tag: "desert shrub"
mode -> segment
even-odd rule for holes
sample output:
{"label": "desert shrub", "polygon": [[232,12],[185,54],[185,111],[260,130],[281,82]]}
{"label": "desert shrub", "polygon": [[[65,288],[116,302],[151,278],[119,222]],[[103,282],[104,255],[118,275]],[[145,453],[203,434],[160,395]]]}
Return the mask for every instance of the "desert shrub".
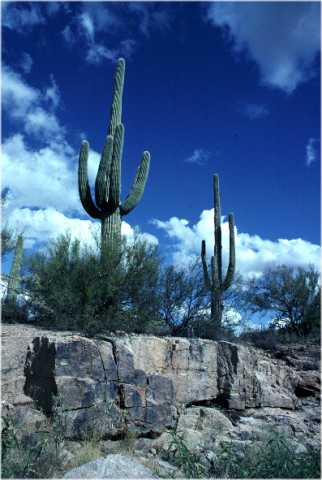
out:
{"label": "desert shrub", "polygon": [[209,474],[216,478],[320,478],[320,451],[312,448],[302,453],[296,452],[296,447],[293,441],[282,433],[271,432],[266,435],[262,441],[242,447],[238,446],[238,451],[233,444],[226,444],[221,446],[216,452],[216,460],[210,470]]}
{"label": "desert shrub", "polygon": [[242,446],[229,442],[224,442],[214,450],[212,460],[206,468],[207,461],[190,451],[181,437],[173,433],[173,440],[170,446],[168,459],[184,472],[187,478],[199,478],[203,477],[220,478],[306,478],[314,479],[320,477],[320,450],[307,447],[306,451],[299,453],[293,440],[281,433],[271,431],[262,436],[262,440],[249,445]]}
{"label": "desert shrub", "polygon": [[122,256],[117,253],[106,253],[102,259],[99,252],[80,244],[77,240],[72,241],[69,235],[65,235],[53,242],[45,252],[32,255],[28,262],[28,276],[24,284],[30,293],[29,307],[34,320],[47,326],[80,330],[90,335],[105,330],[111,331],[116,330],[134,331],[138,333],[145,332],[156,322],[158,309],[157,286],[158,282],[159,260],[157,248],[136,239],[132,245],[124,244]]}
{"label": "desert shrub", "polygon": [[195,330],[200,322],[207,316],[207,309],[209,301],[204,285],[202,270],[199,260],[186,267],[180,269],[171,265],[162,269],[162,273],[160,277],[160,314],[162,319],[168,327],[170,335],[177,336],[198,336]]}
{"label": "desert shrub", "polygon": [[4,296],[1,300],[1,314],[2,322],[7,323],[25,323],[28,318],[28,309],[26,304],[12,301],[8,301]]}
{"label": "desert shrub", "polygon": [[169,446],[169,459],[179,468],[180,468],[187,478],[204,478],[206,473],[206,469],[196,454],[191,453],[184,441],[180,435],[176,433],[172,433],[172,439]]}
{"label": "desert shrub", "polygon": [[314,333],[319,337],[320,325],[320,296],[319,273],[313,266],[303,267],[292,267],[285,265],[280,265],[273,268],[267,269],[260,278],[251,279],[244,290],[244,300],[248,305],[251,312],[270,312],[275,316],[273,324],[276,328],[285,333],[294,333],[298,336],[305,336]]}
{"label": "desert shrub", "polygon": [[9,413],[2,416],[1,443],[1,474],[2,478],[54,478],[61,470],[61,450],[64,442],[61,421],[55,412],[52,422],[52,428],[47,431],[42,431],[31,434],[24,434],[20,431],[18,422],[13,413]]}

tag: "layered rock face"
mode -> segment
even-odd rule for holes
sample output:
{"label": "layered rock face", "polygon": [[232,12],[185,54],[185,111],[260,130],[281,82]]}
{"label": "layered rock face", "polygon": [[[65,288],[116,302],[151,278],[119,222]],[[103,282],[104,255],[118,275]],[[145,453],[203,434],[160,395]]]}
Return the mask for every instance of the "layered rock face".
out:
{"label": "layered rock face", "polygon": [[198,448],[222,438],[232,438],[243,441],[251,439],[267,425],[281,427],[295,435],[304,436],[316,443],[319,436],[319,359],[303,360],[299,351],[295,357],[285,351],[279,359],[257,349],[225,342],[216,342],[198,339],[167,338],[139,335],[120,335],[90,339],[73,333],[41,330],[30,326],[2,325],[2,401],[13,409],[26,431],[35,431],[50,419],[54,404],[58,402],[66,420],[66,437],[75,440],[83,438],[93,430],[104,439],[118,439],[132,431],[138,436],[152,438],[163,437],[174,428],[188,440],[194,438],[194,446]]}

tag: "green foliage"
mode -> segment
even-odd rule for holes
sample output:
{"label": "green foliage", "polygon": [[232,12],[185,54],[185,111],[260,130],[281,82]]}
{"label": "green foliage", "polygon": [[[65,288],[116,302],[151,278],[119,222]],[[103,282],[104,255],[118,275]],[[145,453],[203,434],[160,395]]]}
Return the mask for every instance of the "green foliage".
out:
{"label": "green foliage", "polygon": [[280,433],[273,432],[266,435],[263,440],[243,447],[238,446],[238,449],[232,444],[227,443],[223,445],[215,452],[216,458],[209,473],[212,477],[219,478],[316,478],[320,478],[320,452],[316,449],[310,448],[306,452],[300,453],[296,452],[296,447],[294,443],[291,439]]}
{"label": "green foliage", "polygon": [[87,167],[88,161],[89,145],[85,140],[82,144],[80,152],[78,178],[80,199],[85,210],[92,217],[101,220],[101,239],[102,257],[108,251],[121,249],[121,217],[131,212],[138,204],[143,194],[149,171],[150,155],[147,151],[143,152],[142,159],[129,194],[122,204],[120,197],[121,187],[121,167],[124,139],[124,127],[122,123],[122,104],[125,70],[125,60],[120,58],[117,63],[114,81],[113,96],[109,128],[102,154],[95,183],[95,204],[92,198],[88,180]]}
{"label": "green foliage", "polygon": [[319,336],[320,322],[320,295],[319,274],[313,266],[303,267],[292,267],[285,265],[281,265],[276,267],[266,270],[260,278],[250,280],[245,289],[245,300],[253,312],[257,312],[270,311],[276,315],[274,323],[274,326],[285,332],[293,332],[299,336],[307,335],[315,331]]}
{"label": "green foliage", "polygon": [[203,239],[201,246],[201,256],[204,274],[205,287],[211,292],[211,316],[214,325],[215,335],[219,333],[222,326],[223,300],[223,294],[231,285],[233,280],[235,269],[235,247],[234,224],[234,219],[233,214],[228,214],[229,228],[229,264],[225,278],[222,277],[222,243],[221,220],[221,207],[219,187],[219,179],[218,175],[214,175],[213,183],[214,193],[214,254],[211,259],[211,274],[209,275],[206,257],[206,243]]}
{"label": "green foliage", "polygon": [[173,452],[171,459],[177,467],[181,469],[187,478],[205,478],[206,469],[196,454],[191,453],[186,444],[180,435],[173,432],[171,433],[172,439],[169,446],[169,452]]}
{"label": "green foliage", "polygon": [[[5,256],[9,253],[14,250],[16,242],[15,233],[6,223],[2,223],[1,232],[1,257]],[[6,207],[8,202],[9,192],[8,188],[1,191],[1,214]]]}
{"label": "green foliage", "polygon": [[195,336],[195,326],[200,323],[206,321],[208,302],[207,293],[204,286],[201,268],[199,261],[189,265],[187,268],[180,270],[171,265],[164,268],[161,276],[160,287],[160,311],[161,317],[168,327],[172,336]]}
{"label": "green foliage", "polygon": [[63,446],[63,435],[59,423],[57,426],[57,415],[55,414],[52,421],[53,427],[47,430],[36,432],[32,434],[23,434],[19,429],[18,421],[11,412],[2,416],[1,447],[1,474],[2,478],[54,478],[61,469],[61,450]]}
{"label": "green foliage", "polygon": [[53,242],[46,252],[32,255],[29,260],[29,277],[26,281],[26,287],[30,292],[30,306],[35,320],[52,327],[78,329],[91,335],[103,331],[125,330],[141,333],[152,327],[158,318],[158,303],[157,292],[159,265],[158,251],[155,247],[135,239],[133,245],[123,245],[122,260],[118,253],[111,251],[101,259],[99,253],[90,248],[80,246],[79,241],[72,241],[70,236],[66,235]]}
{"label": "green foliage", "polygon": [[205,459],[191,452],[181,437],[176,434],[172,434],[173,439],[169,449],[169,460],[182,470],[187,478],[200,478],[204,477],[219,478],[309,478],[320,478],[320,451],[311,447],[300,453],[296,449],[296,443],[284,434],[273,431],[263,435],[261,440],[248,445],[237,445],[232,442],[224,442],[214,450],[213,460],[209,464]]}
{"label": "green foliage", "polygon": [[12,230],[10,230],[8,226],[4,226],[1,230],[1,257],[3,257],[13,250],[15,246],[14,237]]}

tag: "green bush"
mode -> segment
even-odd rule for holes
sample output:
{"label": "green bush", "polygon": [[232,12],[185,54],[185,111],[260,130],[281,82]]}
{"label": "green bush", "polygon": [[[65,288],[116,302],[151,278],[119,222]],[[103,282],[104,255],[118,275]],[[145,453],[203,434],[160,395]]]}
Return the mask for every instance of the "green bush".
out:
{"label": "green bush", "polygon": [[173,434],[173,439],[170,445],[168,459],[184,472],[187,478],[200,478],[204,477],[221,478],[280,478],[307,478],[311,479],[320,478],[320,450],[312,448],[302,453],[298,453],[293,440],[281,433],[269,432],[261,440],[249,445],[242,446],[227,442],[215,449],[212,462],[207,465],[207,461],[196,454],[190,452],[182,438],[178,434]]}
{"label": "green bush", "polygon": [[52,328],[63,328],[80,330],[90,335],[103,331],[125,330],[140,333],[145,332],[156,327],[158,318],[158,285],[159,257],[156,247],[136,239],[132,245],[124,244],[122,258],[117,254],[106,254],[102,260],[99,252],[87,247],[82,247],[77,240],[72,241],[69,235],[65,235],[52,243],[45,253],[36,253],[28,259],[28,276],[24,283],[30,294],[29,308],[35,321]]}
{"label": "green bush", "polygon": [[20,430],[17,420],[12,413],[2,416],[1,443],[1,478],[55,478],[57,474],[62,472],[61,467],[61,451],[64,444],[61,420],[59,414],[55,413],[52,419],[52,427],[46,431],[41,431],[30,434],[23,434]]}
{"label": "green bush", "polygon": [[205,477],[206,469],[196,454],[191,453],[185,443],[181,436],[175,433],[172,433],[172,439],[169,446],[169,452],[173,452],[169,456],[169,460],[170,460],[179,468],[180,468],[187,478],[201,478]]}
{"label": "green bush", "polygon": [[283,434],[274,432],[267,434],[262,441],[240,448],[236,452],[236,447],[232,444],[223,445],[216,453],[217,459],[210,470],[210,475],[216,478],[308,478],[320,478],[320,451],[312,448],[302,453],[296,452],[294,441]]}
{"label": "green bush", "polygon": [[293,267],[286,265],[280,265],[273,268],[270,268],[263,272],[262,276],[250,280],[245,284],[244,293],[244,301],[249,307],[251,312],[269,312],[274,315],[275,319],[273,325],[283,332],[290,333],[294,333],[298,336],[306,336],[313,333],[317,336],[320,336],[320,287],[319,281],[320,275],[314,266],[310,265],[306,267]]}

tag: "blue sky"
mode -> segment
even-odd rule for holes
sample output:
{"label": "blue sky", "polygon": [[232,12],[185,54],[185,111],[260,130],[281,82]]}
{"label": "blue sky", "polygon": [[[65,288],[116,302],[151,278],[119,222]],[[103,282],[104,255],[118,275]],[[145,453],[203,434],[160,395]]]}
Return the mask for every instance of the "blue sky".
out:
{"label": "blue sky", "polygon": [[[217,172],[220,177],[223,216],[233,210],[236,222],[238,270],[244,274],[258,274],[268,265],[282,263],[294,264],[319,263],[320,202],[320,7],[318,2],[193,2],[189,3],[85,2],[7,2],[2,4],[2,155],[3,159],[2,186],[10,188],[10,200],[4,212],[4,220],[25,234],[27,249],[34,249],[68,229],[73,235],[86,241],[95,222],[84,212],[78,198],[77,185],[78,150],[82,139],[86,138],[91,144],[90,177],[94,181],[108,123],[113,73],[116,59],[121,56],[127,59],[123,111],[125,142],[122,170],[122,192],[127,195],[143,150],[151,151],[151,170],[144,195],[138,207],[124,219],[123,233],[131,238],[137,225],[147,240],[159,243],[162,251],[170,260],[180,265],[199,254],[201,239],[206,238],[210,253],[212,238],[212,175]],[[227,257],[227,222],[223,217],[224,256]]]}

